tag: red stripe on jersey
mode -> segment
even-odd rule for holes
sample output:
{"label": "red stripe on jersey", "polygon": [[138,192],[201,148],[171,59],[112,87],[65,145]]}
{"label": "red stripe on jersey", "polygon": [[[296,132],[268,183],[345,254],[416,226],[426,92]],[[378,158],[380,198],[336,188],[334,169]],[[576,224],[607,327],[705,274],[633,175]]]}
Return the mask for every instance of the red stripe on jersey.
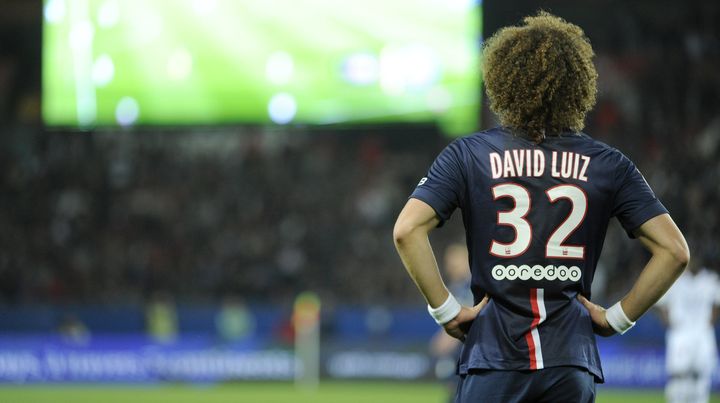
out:
{"label": "red stripe on jersey", "polygon": [[528,344],[529,350],[530,369],[533,370],[537,369],[537,363],[535,357],[535,345],[530,331],[525,336],[527,344]]}
{"label": "red stripe on jersey", "polygon": [[537,327],[541,320],[540,311],[538,306],[537,295],[537,288],[530,288],[530,302],[532,310],[533,315],[533,319],[531,323],[530,328],[525,336],[527,344],[528,344],[529,352],[530,369],[534,370],[537,369],[536,350],[536,346],[532,336],[532,331]]}

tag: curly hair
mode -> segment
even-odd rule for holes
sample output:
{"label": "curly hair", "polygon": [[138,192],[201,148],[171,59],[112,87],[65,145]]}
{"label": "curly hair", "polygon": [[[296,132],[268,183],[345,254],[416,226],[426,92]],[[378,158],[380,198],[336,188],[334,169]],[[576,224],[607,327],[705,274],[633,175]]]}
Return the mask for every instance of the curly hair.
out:
{"label": "curly hair", "polygon": [[523,18],[524,25],[505,27],[494,34],[484,45],[483,62],[485,84],[491,110],[497,114],[502,124],[524,132],[533,140],[539,143],[547,136],[569,130],[582,131],[586,114],[595,105],[597,73],[592,61],[594,53],[590,43],[581,28],[547,12],[541,11],[537,15]]}

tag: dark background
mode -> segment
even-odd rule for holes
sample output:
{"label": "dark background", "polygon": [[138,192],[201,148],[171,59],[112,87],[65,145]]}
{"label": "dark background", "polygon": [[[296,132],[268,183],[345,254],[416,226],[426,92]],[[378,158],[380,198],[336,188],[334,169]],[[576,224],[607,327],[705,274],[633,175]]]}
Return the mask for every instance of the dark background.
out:
{"label": "dark background", "polygon": [[[216,302],[225,295],[239,295],[254,303],[286,305],[302,290],[315,289],[327,305],[423,305],[402,267],[391,243],[391,227],[408,194],[442,147],[449,142],[433,125],[412,125],[305,127],[227,127],[174,130],[170,128],[89,132],[61,132],[44,128],[40,119],[40,70],[42,5],[40,1],[0,0],[0,303],[12,310],[27,305],[140,304],[157,291],[183,302]],[[719,246],[720,156],[720,3],[709,1],[494,1],[484,2],[484,37],[542,7],[582,26],[594,45],[599,76],[598,104],[587,120],[586,133],[622,150],[635,161],[690,241],[694,263],[717,268],[720,262]],[[613,224],[598,273],[595,292],[600,301],[612,301],[626,292],[647,256]],[[438,254],[447,243],[463,239],[458,214],[449,228],[433,235]],[[496,124],[486,107],[482,110],[482,128]]]}

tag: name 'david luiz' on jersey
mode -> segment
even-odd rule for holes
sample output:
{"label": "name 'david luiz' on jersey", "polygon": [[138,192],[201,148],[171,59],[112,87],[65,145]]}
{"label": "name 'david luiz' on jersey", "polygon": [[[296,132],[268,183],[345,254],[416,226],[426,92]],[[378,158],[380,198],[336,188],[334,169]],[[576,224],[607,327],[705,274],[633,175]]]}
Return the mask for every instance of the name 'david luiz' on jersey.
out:
{"label": "name 'david luiz' on jersey", "polygon": [[[543,150],[535,149],[516,149],[507,150],[502,154],[493,152],[489,154],[492,175],[493,179],[523,176],[532,177],[540,177],[544,175],[546,167],[546,155]],[[561,178],[570,178],[588,182],[586,174],[591,158],[587,156],[568,151],[551,151],[550,173],[552,177]]]}

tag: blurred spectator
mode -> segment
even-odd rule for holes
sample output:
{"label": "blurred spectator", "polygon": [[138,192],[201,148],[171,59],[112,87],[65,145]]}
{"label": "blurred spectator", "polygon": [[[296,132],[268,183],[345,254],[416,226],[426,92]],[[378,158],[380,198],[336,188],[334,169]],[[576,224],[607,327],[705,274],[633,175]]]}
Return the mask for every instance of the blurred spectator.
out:
{"label": "blurred spectator", "polygon": [[245,340],[253,335],[255,328],[255,318],[242,299],[236,296],[228,296],[223,299],[221,307],[216,316],[215,321],[218,334],[222,342],[231,344]]}
{"label": "blurred spectator", "polygon": [[90,332],[83,322],[74,314],[66,314],[62,319],[57,330],[63,340],[69,343],[82,345],[88,343],[90,340]]}
{"label": "blurred spectator", "polygon": [[178,331],[177,316],[174,303],[170,294],[163,292],[154,292],[146,307],[146,320],[148,335],[154,340],[161,343],[170,343],[176,340]]}

